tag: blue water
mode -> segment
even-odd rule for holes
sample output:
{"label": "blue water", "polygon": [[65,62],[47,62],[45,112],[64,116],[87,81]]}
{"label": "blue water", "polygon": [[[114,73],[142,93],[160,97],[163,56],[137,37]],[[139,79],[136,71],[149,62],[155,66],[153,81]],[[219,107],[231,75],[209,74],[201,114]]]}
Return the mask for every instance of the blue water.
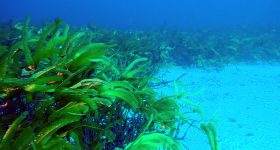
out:
{"label": "blue water", "polygon": [[26,1],[22,0],[0,0],[0,20],[17,19],[22,20],[27,15],[31,15],[33,23],[39,23],[47,19],[51,20],[56,17],[62,18],[66,22],[72,25],[85,25],[89,23],[94,23],[98,25],[119,28],[155,28],[165,24],[170,25],[168,26],[184,29],[195,27],[203,27],[240,26],[244,25],[257,26],[274,26],[280,24],[280,0],[133,0],[81,0],[30,0]]}

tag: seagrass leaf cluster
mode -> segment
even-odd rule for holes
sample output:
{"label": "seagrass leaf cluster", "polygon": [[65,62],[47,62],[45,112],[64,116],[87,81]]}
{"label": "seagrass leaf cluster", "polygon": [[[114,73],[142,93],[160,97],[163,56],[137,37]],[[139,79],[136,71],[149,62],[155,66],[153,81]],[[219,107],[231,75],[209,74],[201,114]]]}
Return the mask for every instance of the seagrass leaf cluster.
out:
{"label": "seagrass leaf cluster", "polygon": [[[34,33],[29,26],[29,19],[28,17],[21,31],[21,39],[15,41],[11,44],[0,46],[0,81],[1,115],[0,128],[5,132],[0,132],[0,149],[106,149],[112,149],[116,148],[135,149],[142,147],[146,149],[156,149],[160,147],[174,149],[178,149],[181,145],[173,139],[171,131],[174,127],[178,118],[182,117],[178,112],[179,107],[174,98],[164,98],[157,101],[154,91],[148,87],[149,78],[146,76],[147,58],[138,57],[130,62],[124,69],[120,69],[109,59],[110,49],[114,46],[103,43],[93,43],[83,40],[84,32],[72,32],[69,27],[57,19],[54,23],[44,28],[41,33]],[[157,126],[163,126],[169,136],[160,133],[146,134],[150,132],[156,132]]]}

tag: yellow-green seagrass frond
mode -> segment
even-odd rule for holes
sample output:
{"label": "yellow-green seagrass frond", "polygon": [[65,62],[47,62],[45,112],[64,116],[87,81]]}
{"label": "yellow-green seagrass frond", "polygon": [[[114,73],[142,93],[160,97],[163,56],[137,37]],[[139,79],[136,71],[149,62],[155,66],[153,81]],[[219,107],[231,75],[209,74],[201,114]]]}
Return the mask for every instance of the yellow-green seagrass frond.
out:
{"label": "yellow-green seagrass frond", "polygon": [[125,150],[157,150],[161,148],[171,150],[182,150],[182,145],[177,141],[170,137],[160,133],[153,133],[149,134],[143,135],[142,136],[137,138],[136,140],[129,144],[125,148]]}

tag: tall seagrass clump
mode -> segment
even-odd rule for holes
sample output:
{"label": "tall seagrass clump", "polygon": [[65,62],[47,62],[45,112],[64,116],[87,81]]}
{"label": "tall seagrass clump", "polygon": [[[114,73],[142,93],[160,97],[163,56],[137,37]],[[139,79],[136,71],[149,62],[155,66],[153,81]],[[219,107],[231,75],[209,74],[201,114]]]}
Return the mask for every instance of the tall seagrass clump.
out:
{"label": "tall seagrass clump", "polygon": [[175,97],[167,97],[157,100],[152,89],[148,87],[149,78],[145,76],[145,68],[149,63],[146,58],[138,57],[121,70],[109,59],[111,45],[100,43],[91,43],[83,39],[84,33],[80,32],[70,33],[68,24],[62,27],[61,20],[56,20],[53,24],[46,27],[38,34],[28,27],[29,19],[28,17],[22,30],[22,38],[8,45],[0,45],[0,94],[1,106],[0,111],[1,115],[0,128],[0,149],[10,150],[19,149],[97,149],[124,149],[131,150],[164,148],[178,150],[181,146],[173,137],[177,121],[184,118],[179,112],[179,108]]}

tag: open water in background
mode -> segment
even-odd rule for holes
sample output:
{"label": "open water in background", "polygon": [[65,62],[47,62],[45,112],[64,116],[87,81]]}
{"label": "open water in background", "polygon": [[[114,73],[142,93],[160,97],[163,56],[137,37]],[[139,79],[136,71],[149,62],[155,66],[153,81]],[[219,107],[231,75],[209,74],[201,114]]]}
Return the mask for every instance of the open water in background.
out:
{"label": "open water in background", "polygon": [[127,29],[136,28],[143,28],[147,29],[156,28],[164,24],[174,28],[185,29],[203,27],[211,28],[244,26],[279,26],[280,22],[280,0],[0,0],[0,20],[18,19],[22,20],[28,15],[30,15],[33,23],[40,23],[47,19],[52,20],[56,17],[62,18],[68,24],[81,26],[93,23],[102,26]]}

